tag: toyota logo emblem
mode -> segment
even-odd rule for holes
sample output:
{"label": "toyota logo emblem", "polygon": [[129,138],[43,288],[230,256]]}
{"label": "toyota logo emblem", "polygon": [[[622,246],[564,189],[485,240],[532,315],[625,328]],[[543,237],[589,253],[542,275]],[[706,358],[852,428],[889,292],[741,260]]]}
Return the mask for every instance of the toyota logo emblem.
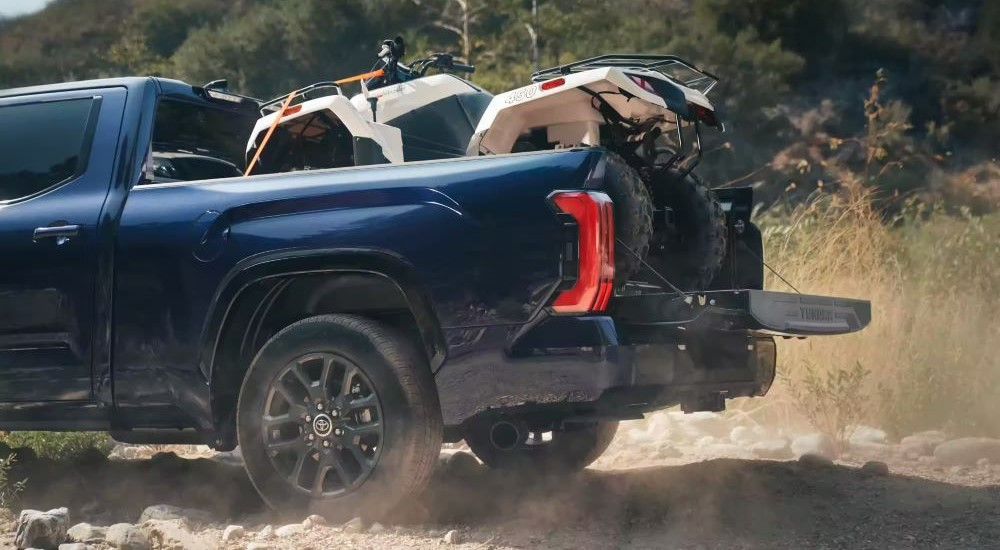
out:
{"label": "toyota logo emblem", "polygon": [[325,437],[329,436],[333,428],[333,423],[330,417],[325,414],[320,414],[313,419],[313,429],[316,434],[321,437]]}

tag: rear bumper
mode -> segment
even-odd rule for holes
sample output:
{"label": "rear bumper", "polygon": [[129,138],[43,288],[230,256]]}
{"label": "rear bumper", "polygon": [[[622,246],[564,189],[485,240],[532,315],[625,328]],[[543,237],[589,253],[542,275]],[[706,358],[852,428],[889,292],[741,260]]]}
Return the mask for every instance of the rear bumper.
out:
{"label": "rear bumper", "polygon": [[870,320],[870,305],[862,301],[747,290],[710,292],[695,296],[690,305],[670,295],[617,297],[612,316],[576,317],[549,317],[529,327],[488,327],[447,330],[449,357],[435,376],[446,426],[456,426],[487,410],[554,412],[564,417],[599,416],[618,418],[636,417],[645,412],[680,404],[686,410],[720,410],[728,398],[765,395],[774,379],[777,356],[773,335],[795,336],[844,333],[862,329]]}
{"label": "rear bumper", "polygon": [[521,337],[512,347],[503,347],[512,334],[500,328],[475,329],[475,338],[464,351],[457,345],[435,377],[445,426],[456,426],[487,410],[554,412],[564,417],[597,415],[618,418],[638,417],[641,413],[679,404],[690,410],[717,410],[725,398],[764,395],[773,381],[776,361],[773,337],[742,331],[704,331],[688,333],[674,329],[658,329],[665,334],[645,335],[644,342],[628,340],[626,330],[609,317],[550,317]]}

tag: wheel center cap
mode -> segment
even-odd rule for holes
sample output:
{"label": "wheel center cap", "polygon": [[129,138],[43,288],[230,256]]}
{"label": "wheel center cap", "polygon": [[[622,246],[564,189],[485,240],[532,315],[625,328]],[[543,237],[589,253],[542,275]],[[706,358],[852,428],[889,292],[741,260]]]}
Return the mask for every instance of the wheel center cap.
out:
{"label": "wheel center cap", "polygon": [[313,432],[314,431],[318,437],[327,437],[332,433],[333,427],[333,422],[330,416],[324,413],[315,416],[312,423]]}

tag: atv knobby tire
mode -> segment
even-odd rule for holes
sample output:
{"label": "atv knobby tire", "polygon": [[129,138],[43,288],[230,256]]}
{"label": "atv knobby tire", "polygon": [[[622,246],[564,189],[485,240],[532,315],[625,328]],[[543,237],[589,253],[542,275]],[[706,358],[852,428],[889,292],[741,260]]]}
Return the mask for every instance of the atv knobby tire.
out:
{"label": "atv knobby tire", "polygon": [[604,190],[614,203],[615,237],[623,242],[635,255],[615,242],[615,286],[623,285],[640,270],[641,264],[639,258],[645,258],[650,245],[650,240],[653,230],[653,205],[648,188],[636,169],[628,165],[621,156],[609,152],[606,157],[607,161],[605,172]]}
{"label": "atv knobby tire", "polygon": [[[657,171],[652,178],[651,185],[653,205],[658,211],[668,207],[672,212],[673,224],[667,224],[664,219],[658,219],[654,226],[646,261],[670,282],[684,290],[697,290],[707,288],[719,271],[726,253],[726,226],[725,215],[714,194],[702,180],[693,173],[683,174],[676,170]],[[650,274],[642,278],[648,282],[659,283],[658,278]]]}

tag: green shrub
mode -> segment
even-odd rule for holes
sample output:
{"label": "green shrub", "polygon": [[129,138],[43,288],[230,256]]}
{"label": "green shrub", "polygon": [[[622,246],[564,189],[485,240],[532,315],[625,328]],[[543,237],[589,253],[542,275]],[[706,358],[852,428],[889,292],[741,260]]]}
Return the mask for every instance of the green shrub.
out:
{"label": "green shrub", "polygon": [[0,508],[8,509],[12,506],[15,498],[24,488],[27,480],[23,480],[11,482],[9,478],[10,470],[17,457],[11,452],[7,456],[0,458]]}
{"label": "green shrub", "polygon": [[114,442],[106,433],[98,432],[8,432],[2,436],[2,441],[12,448],[25,447],[31,448],[40,457],[56,459],[71,458],[78,456],[91,448],[106,454],[113,448]]}

